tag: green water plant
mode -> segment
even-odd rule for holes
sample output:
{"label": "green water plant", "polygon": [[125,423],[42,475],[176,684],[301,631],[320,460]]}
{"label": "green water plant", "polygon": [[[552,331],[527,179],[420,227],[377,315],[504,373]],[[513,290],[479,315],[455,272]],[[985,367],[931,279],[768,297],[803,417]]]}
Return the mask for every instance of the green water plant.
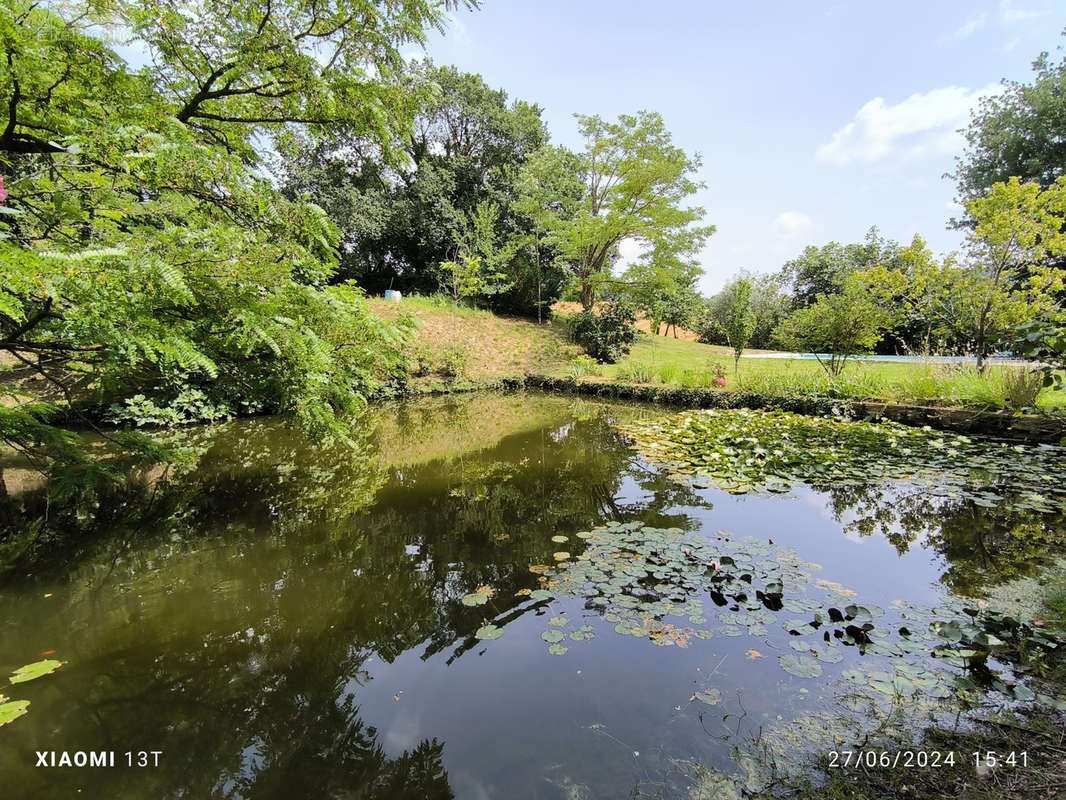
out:
{"label": "green water plant", "polygon": [[1059,477],[1064,449],[1010,444],[882,421],[877,423],[830,417],[815,417],[784,412],[739,410],[693,412],[630,423],[626,430],[643,454],[662,465],[678,479],[699,487],[714,486],[738,495],[754,491],[786,494],[795,482],[821,486],[861,485],[888,480],[905,481],[920,485],[928,493],[954,499],[967,499],[979,506],[994,507],[1009,495],[1013,506],[1019,510],[1056,511],[1066,507],[1066,488]]}

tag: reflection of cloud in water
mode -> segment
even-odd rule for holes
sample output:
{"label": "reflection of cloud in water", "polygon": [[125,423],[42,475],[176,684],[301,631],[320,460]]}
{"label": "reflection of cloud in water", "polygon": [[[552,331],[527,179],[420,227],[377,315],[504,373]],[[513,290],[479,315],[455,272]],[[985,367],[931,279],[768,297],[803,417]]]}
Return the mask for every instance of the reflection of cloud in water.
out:
{"label": "reflection of cloud in water", "polygon": [[571,422],[562,426],[556,430],[549,433],[549,435],[553,442],[558,443],[560,442],[568,436],[573,426]]}
{"label": "reflection of cloud in water", "polygon": [[415,748],[421,740],[421,716],[411,710],[404,709],[399,713],[385,734],[384,741],[386,748],[391,752],[407,751]]}
{"label": "reflection of cloud in water", "polygon": [[647,490],[640,485],[634,477],[626,475],[615,494],[614,498],[616,502],[637,504],[640,503],[647,503],[654,499],[655,493]]}

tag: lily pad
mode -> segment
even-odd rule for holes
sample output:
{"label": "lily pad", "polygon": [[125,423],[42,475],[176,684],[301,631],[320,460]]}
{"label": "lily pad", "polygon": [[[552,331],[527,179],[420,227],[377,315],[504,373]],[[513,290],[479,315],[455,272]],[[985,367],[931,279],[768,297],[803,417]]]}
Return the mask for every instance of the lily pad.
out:
{"label": "lily pad", "polygon": [[698,701],[708,705],[716,705],[722,702],[722,692],[714,687],[699,690],[692,695],[689,702]]}
{"label": "lily pad", "polygon": [[21,667],[15,671],[9,679],[12,684],[27,682],[52,673],[62,665],[62,662],[55,660],[43,660]]}
{"label": "lily pad", "polygon": [[797,677],[806,678],[814,678],[819,677],[822,673],[822,667],[816,659],[808,655],[804,655],[790,653],[779,656],[778,660],[781,667],[787,672]]}
{"label": "lily pad", "polygon": [[0,727],[11,722],[27,713],[30,702],[26,700],[16,700],[7,702],[0,704]]}
{"label": "lily pad", "polygon": [[475,637],[480,640],[492,640],[500,638],[503,634],[503,629],[493,624],[488,624],[478,629],[475,633]]}
{"label": "lily pad", "polygon": [[557,643],[562,641],[564,637],[564,633],[556,629],[545,630],[541,635],[541,637],[545,642],[552,643]]}
{"label": "lily pad", "polygon": [[466,606],[478,606],[486,604],[489,598],[486,594],[476,592],[463,596],[461,599],[461,603]]}
{"label": "lily pad", "polygon": [[568,647],[558,644],[553,644],[548,648],[548,652],[552,655],[559,656],[563,655],[568,651]]}
{"label": "lily pad", "polygon": [[558,543],[563,543],[569,540],[569,537],[564,535],[555,535],[551,537],[551,541]]}

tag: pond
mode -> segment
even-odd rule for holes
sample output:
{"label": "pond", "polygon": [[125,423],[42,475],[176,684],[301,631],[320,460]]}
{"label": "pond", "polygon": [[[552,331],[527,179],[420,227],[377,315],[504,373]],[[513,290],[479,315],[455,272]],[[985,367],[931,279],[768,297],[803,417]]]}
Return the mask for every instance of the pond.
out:
{"label": "pond", "polygon": [[[164,513],[152,525],[116,525],[80,550],[74,564],[18,579],[0,590],[0,667],[10,670],[45,656],[63,662],[56,672],[5,691],[30,701],[28,713],[0,730],[0,783],[22,797],[177,797],[544,798],[683,797],[713,769],[728,775],[758,767],[733,756],[755,741],[781,763],[882,722],[893,703],[914,713],[899,724],[914,725],[972,684],[949,647],[974,641],[972,600],[1035,570],[1061,546],[1061,498],[1041,481],[1061,453],[973,440],[946,443],[950,456],[905,473],[875,458],[859,427],[837,441],[776,416],[767,430],[809,449],[829,471],[807,474],[786,453],[765,456],[748,412],[705,412],[709,417],[531,393],[430,398],[377,409],[361,421],[357,450],[317,450],[275,420],[245,420],[186,434],[196,465],[164,491]],[[158,766],[72,769],[34,767],[38,751],[159,751]],[[985,456],[1021,465],[1008,490],[972,473]],[[992,660],[985,676],[993,692],[1028,700],[1033,694]],[[910,464],[908,432],[892,439]],[[860,468],[849,465],[848,446],[864,453]],[[701,469],[725,457],[729,470]],[[687,444],[685,463],[669,437]]]}

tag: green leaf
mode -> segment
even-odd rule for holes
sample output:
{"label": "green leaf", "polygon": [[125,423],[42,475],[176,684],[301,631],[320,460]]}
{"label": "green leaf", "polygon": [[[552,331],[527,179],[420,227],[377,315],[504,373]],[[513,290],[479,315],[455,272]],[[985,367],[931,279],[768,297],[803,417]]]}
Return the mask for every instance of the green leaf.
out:
{"label": "green leaf", "polygon": [[790,653],[779,656],[778,660],[781,667],[787,672],[795,676],[803,678],[814,678],[819,677],[822,673],[822,668],[818,661],[810,656]]}
{"label": "green leaf", "polygon": [[55,660],[45,660],[26,665],[16,670],[9,679],[12,684],[22,683],[30,681],[52,673],[62,665],[62,662]]}
{"label": "green leaf", "polygon": [[7,702],[0,704],[0,727],[9,723],[27,713],[30,702],[26,700],[16,700]]}
{"label": "green leaf", "polygon": [[476,638],[480,640],[492,640],[500,638],[503,634],[503,630],[500,628],[492,624],[488,624],[478,629],[475,633]]}

